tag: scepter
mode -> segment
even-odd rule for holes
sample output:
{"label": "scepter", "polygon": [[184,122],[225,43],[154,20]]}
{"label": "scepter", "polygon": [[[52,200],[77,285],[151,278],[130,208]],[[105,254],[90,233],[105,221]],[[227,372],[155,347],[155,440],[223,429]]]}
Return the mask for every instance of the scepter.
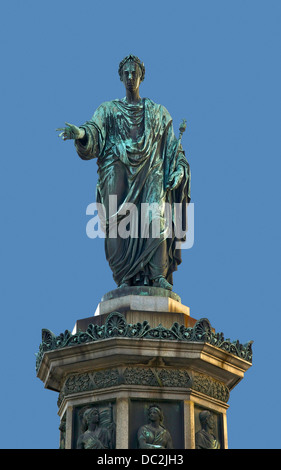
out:
{"label": "scepter", "polygon": [[[180,143],[181,143],[182,136],[185,131],[187,126],[186,121],[186,119],[182,119],[182,121],[180,125],[179,130],[180,132],[178,141],[177,145],[176,154],[177,155]],[[185,218],[184,229],[185,231],[186,229],[186,220]]]}
{"label": "scepter", "polygon": [[178,139],[177,144],[175,151],[175,158],[176,158],[178,153],[179,147],[181,143],[182,136],[185,131],[187,126],[186,121],[186,119],[182,119],[182,121],[179,127],[180,134]]}
{"label": "scepter", "polygon": [[[180,132],[179,137],[177,141],[177,144],[175,150],[174,157],[175,159],[178,153],[179,147],[181,143],[182,136],[185,131],[187,126],[186,121],[186,119],[182,119],[182,121],[180,125],[179,130]],[[169,183],[166,187],[166,191],[170,190],[169,189]]]}
{"label": "scepter", "polygon": [[182,136],[185,131],[187,126],[186,121],[186,119],[183,119],[180,125],[179,130],[180,132],[177,146],[177,150],[178,152],[178,148],[182,138]]}

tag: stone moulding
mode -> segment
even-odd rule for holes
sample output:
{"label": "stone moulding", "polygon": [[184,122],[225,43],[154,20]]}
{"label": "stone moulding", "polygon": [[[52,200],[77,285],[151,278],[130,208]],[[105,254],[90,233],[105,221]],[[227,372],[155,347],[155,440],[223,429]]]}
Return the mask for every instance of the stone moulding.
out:
{"label": "stone moulding", "polygon": [[74,335],[68,330],[57,336],[48,329],[42,329],[42,341],[39,347],[39,351],[36,355],[36,373],[38,373],[45,352],[77,345],[104,340],[110,338],[123,337],[145,339],[149,339],[190,342],[194,342],[207,343],[242,359],[248,362],[252,363],[252,340],[242,345],[238,340],[231,342],[230,339],[225,339],[223,333],[215,333],[212,328],[208,319],[204,318],[197,321],[193,327],[186,327],[176,322],[172,325],[170,329],[166,328],[161,325],[152,328],[146,320],[142,323],[131,324],[127,322],[123,314],[116,312],[112,312],[107,317],[105,322],[102,326],[90,324],[85,332],[79,330]]}

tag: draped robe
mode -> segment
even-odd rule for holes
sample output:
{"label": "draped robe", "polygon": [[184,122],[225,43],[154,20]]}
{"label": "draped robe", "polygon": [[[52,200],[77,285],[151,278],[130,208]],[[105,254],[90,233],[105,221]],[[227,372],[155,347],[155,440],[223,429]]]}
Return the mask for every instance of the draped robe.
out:
{"label": "draped robe", "polygon": [[213,434],[210,433],[203,429],[202,429],[196,433],[195,438],[196,449],[217,449],[221,448],[219,443]]}
{"label": "draped robe", "polygon": [[168,449],[172,449],[173,447],[172,439],[170,433],[162,426],[160,426],[160,429],[153,429],[149,424],[141,427],[138,431],[138,437],[139,447],[142,449],[163,449],[167,448]]}
{"label": "draped robe", "polygon": [[109,447],[110,437],[109,433],[105,428],[101,427],[100,426],[97,430],[93,431],[88,430],[83,433],[78,439],[77,448],[90,449],[108,449]]}
{"label": "draped robe", "polygon": [[[164,107],[147,98],[142,99],[138,104],[128,104],[125,98],[102,103],[91,119],[81,126],[85,131],[85,139],[76,140],[75,144],[78,155],[85,160],[97,158],[99,177],[96,192],[96,201],[105,206],[105,251],[115,282],[119,285],[125,281],[132,281],[141,273],[151,280],[163,275],[172,285],[172,275],[181,261],[180,249],[175,247],[177,241],[184,241],[185,235],[177,240],[174,229],[175,219],[173,202],[188,204],[190,197],[190,169],[184,153],[174,134],[171,116]],[[110,238],[108,228],[111,222],[120,227],[126,216],[126,206],[129,202],[139,209],[132,220],[135,236]],[[151,235],[151,227],[148,227],[149,235],[145,237],[141,236],[141,207],[143,203],[150,204],[157,203],[158,208],[149,219],[149,226],[158,219],[161,234],[156,238]],[[166,186],[172,173],[181,166],[184,174],[181,184],[176,190],[166,192]],[[172,229],[165,224],[165,205],[168,201],[172,206]],[[112,194],[117,196],[117,210],[112,214],[109,205],[109,198]],[[132,139],[132,128],[136,131]]]}

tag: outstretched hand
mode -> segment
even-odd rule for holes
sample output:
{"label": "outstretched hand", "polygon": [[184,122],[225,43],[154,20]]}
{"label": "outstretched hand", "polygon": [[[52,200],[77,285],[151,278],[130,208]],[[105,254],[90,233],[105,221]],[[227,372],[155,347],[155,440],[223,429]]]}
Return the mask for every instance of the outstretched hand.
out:
{"label": "outstretched hand", "polygon": [[62,131],[58,136],[58,137],[62,137],[63,140],[76,139],[83,139],[84,135],[85,137],[85,133],[84,129],[78,127],[73,124],[68,123],[66,122],[67,127],[63,128],[59,128],[55,130],[58,131]]}

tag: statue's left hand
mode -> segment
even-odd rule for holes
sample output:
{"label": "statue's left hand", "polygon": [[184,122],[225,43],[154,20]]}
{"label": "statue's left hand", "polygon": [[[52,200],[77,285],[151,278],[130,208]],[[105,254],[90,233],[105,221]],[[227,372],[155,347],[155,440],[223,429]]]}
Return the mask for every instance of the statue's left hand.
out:
{"label": "statue's left hand", "polygon": [[182,180],[184,175],[184,171],[182,167],[181,166],[170,176],[168,184],[166,188],[166,190],[171,190],[171,191],[177,188],[180,184]]}

